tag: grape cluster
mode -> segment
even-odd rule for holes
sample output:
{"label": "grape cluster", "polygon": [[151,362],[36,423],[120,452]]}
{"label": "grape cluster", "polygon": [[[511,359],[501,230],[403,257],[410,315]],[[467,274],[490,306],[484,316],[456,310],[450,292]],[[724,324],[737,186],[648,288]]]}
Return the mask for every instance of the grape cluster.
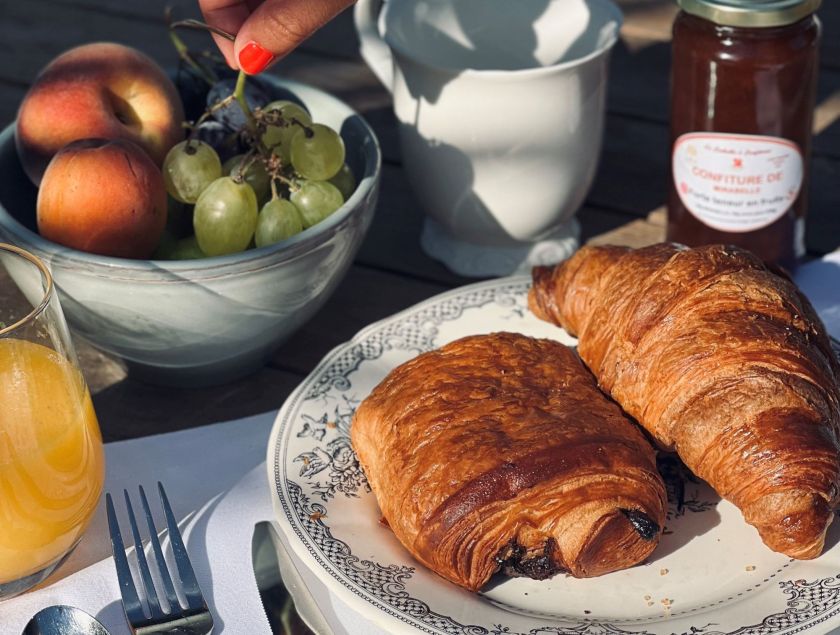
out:
{"label": "grape cluster", "polygon": [[313,121],[309,112],[299,104],[285,100],[269,101],[261,89],[246,89],[241,100],[235,98],[231,81],[220,81],[209,90],[207,109],[198,120],[187,124],[191,131],[188,139],[174,146],[165,158],[162,169],[170,200],[168,227],[154,257],[161,259],[188,259],[229,254],[277,243],[319,223],[340,208],[356,187],[354,175],[345,162],[345,146],[339,134],[328,126]]}

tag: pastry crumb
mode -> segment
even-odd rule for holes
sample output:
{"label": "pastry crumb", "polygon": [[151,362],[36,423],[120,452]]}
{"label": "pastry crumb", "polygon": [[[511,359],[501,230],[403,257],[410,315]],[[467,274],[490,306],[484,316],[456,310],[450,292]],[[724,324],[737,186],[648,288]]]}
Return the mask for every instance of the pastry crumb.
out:
{"label": "pastry crumb", "polygon": [[673,604],[673,600],[672,600],[668,598],[662,598],[661,603],[666,609],[671,607],[670,606]]}
{"label": "pastry crumb", "polygon": [[745,571],[752,571],[756,570],[756,566],[752,565],[749,565],[745,567]]}
{"label": "pastry crumb", "polygon": [[660,575],[663,576],[668,574],[669,572],[670,571],[666,568],[662,568],[661,570],[660,568]]}
{"label": "pastry crumb", "polygon": [[327,515],[321,512],[312,512],[314,513],[310,514],[309,519],[316,522],[322,519],[322,518],[326,516]]}
{"label": "pastry crumb", "polygon": [[652,599],[650,595],[645,595],[644,598],[645,601],[648,601]]}
{"label": "pastry crumb", "polygon": [[654,602],[652,601],[648,601],[647,604],[647,606],[653,606],[654,604]]}

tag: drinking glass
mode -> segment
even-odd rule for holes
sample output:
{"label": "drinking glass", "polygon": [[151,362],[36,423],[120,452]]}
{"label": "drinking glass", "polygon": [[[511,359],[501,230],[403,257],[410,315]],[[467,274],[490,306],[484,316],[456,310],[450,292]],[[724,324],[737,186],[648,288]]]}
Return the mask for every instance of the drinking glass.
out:
{"label": "drinking glass", "polygon": [[25,251],[0,242],[0,600],[18,594],[41,582],[63,562],[78,543],[96,508],[104,480],[104,460],[101,436],[89,392],[80,370],[50,272],[40,260]]}

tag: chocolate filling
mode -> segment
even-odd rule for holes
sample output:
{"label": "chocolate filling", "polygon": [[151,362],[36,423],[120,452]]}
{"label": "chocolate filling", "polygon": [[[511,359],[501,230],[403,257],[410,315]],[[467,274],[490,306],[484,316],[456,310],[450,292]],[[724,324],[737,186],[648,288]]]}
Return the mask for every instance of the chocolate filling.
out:
{"label": "chocolate filling", "polygon": [[513,540],[499,552],[495,559],[503,573],[511,577],[526,577],[538,580],[548,579],[561,571],[562,567],[558,566],[552,556],[557,544],[553,538],[548,538],[545,543],[542,554],[525,560],[526,551],[524,547]]}
{"label": "chocolate filling", "polygon": [[655,522],[645,513],[637,510],[621,508],[620,511],[626,517],[642,539],[647,541],[654,540],[657,536],[660,530],[659,525]]}

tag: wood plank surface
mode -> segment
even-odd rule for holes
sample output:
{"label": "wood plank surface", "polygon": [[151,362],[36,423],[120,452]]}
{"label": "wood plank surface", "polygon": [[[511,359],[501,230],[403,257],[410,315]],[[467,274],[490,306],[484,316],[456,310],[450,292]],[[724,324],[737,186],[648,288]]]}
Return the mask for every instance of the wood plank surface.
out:
{"label": "wood plank surface", "polygon": [[307,375],[331,349],[349,340],[363,328],[374,322],[386,318],[448,289],[453,286],[410,279],[402,275],[356,266],[349,271],[347,277],[321,311],[272,356],[271,365],[275,368]]}
{"label": "wood plank surface", "polygon": [[191,389],[187,388],[159,387],[128,378],[109,385],[93,394],[93,401],[105,441],[133,438],[205,425],[230,420],[279,409],[288,395],[302,380],[303,376],[266,367],[247,377],[221,386]]}

